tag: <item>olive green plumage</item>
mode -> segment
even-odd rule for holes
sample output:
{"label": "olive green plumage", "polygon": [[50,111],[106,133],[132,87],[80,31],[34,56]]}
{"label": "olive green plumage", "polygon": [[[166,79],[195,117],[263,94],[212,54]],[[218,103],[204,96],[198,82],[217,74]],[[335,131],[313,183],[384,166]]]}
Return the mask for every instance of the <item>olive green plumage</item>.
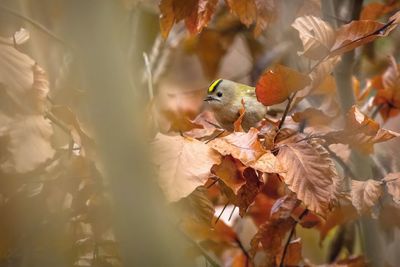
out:
{"label": "olive green plumage", "polygon": [[239,116],[239,111],[242,106],[241,100],[243,99],[245,104],[245,109],[246,111],[242,123],[242,127],[247,131],[250,127],[254,127],[259,121],[263,119],[267,111],[267,107],[258,102],[255,93],[255,88],[250,86],[223,79],[218,79],[212,83],[208,89],[208,94],[205,100],[213,112],[217,120],[224,129],[231,131],[233,131],[233,124]]}

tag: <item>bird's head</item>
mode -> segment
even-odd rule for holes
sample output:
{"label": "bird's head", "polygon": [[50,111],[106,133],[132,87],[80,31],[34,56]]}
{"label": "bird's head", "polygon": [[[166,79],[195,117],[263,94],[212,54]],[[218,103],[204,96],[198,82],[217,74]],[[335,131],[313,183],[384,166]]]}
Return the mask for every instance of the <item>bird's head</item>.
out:
{"label": "bird's head", "polygon": [[233,101],[237,98],[237,83],[234,82],[229,80],[222,79],[218,79],[213,82],[208,88],[208,92],[207,97],[203,100],[205,101],[214,109],[219,109],[227,105],[231,105]]}

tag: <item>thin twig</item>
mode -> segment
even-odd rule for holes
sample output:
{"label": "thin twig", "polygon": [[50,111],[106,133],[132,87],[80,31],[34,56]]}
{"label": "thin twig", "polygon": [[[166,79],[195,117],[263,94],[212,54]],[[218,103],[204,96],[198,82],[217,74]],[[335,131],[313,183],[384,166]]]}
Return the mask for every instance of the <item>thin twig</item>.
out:
{"label": "thin twig", "polygon": [[232,210],[229,217],[228,221],[230,221],[237,206],[235,205]]}
{"label": "thin twig", "polygon": [[248,266],[248,263],[251,258],[249,254],[243,245],[239,238],[236,237],[235,240],[237,244],[243,253],[246,257],[246,266]]}
{"label": "thin twig", "polygon": [[297,93],[296,91],[292,96],[289,96],[288,101],[288,102],[285,109],[279,124],[278,127],[279,131],[281,129],[285,121],[286,117],[287,116],[291,106],[292,102],[295,97]]}
{"label": "thin twig", "polygon": [[218,177],[214,177],[214,181],[209,185],[206,187],[208,189],[212,187],[214,185],[219,181],[219,178]]}
{"label": "thin twig", "polygon": [[223,130],[216,135],[217,136],[212,137],[208,140],[204,143],[207,144],[208,144],[208,143],[222,135],[224,132],[225,134],[225,130]]}
{"label": "thin twig", "polygon": [[284,262],[285,258],[288,248],[289,245],[294,234],[296,226],[297,226],[298,222],[300,222],[303,217],[308,214],[308,209],[305,209],[301,214],[299,217],[299,219],[295,221],[292,227],[287,240],[285,244],[283,252],[281,258],[279,267],[283,267],[284,266]]}
{"label": "thin twig", "polygon": [[220,213],[215,222],[215,224],[217,224],[219,220],[226,208],[229,204],[229,202],[227,202]]}
{"label": "thin twig", "polygon": [[66,47],[70,49],[72,49],[67,43],[48,29],[44,26],[38,22],[28,17],[21,14],[14,10],[7,7],[3,6],[0,5],[0,10],[1,10],[12,15],[25,21],[29,23],[38,29],[45,33],[59,43]]}

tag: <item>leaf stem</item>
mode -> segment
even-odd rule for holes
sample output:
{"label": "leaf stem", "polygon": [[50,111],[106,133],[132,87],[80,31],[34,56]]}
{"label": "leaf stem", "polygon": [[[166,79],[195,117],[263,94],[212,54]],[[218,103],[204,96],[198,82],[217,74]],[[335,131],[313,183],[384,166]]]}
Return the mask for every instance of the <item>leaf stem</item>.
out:
{"label": "leaf stem", "polygon": [[284,261],[287,253],[288,247],[293,236],[295,231],[295,229],[299,221],[301,221],[302,218],[308,214],[308,209],[305,209],[300,215],[298,220],[295,221],[292,227],[287,240],[285,244],[283,252],[281,258],[280,262],[279,267],[284,267]]}
{"label": "leaf stem", "polygon": [[289,96],[288,101],[288,102],[285,109],[279,124],[278,126],[278,130],[280,130],[282,127],[285,121],[286,117],[287,116],[290,109],[292,103],[297,93],[298,92],[295,92],[291,95],[293,96]]}

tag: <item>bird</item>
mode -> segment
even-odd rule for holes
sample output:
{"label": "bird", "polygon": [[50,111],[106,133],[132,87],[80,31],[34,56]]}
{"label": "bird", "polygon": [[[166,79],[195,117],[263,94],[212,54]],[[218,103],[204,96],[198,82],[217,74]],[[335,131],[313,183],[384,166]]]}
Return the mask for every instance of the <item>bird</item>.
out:
{"label": "bird", "polygon": [[255,127],[257,123],[263,119],[267,112],[267,107],[258,102],[255,92],[255,87],[250,86],[225,79],[217,79],[211,83],[208,89],[206,98],[204,100],[214,114],[215,118],[223,129],[233,132],[234,128],[234,123],[240,115],[239,111],[242,107],[242,99],[244,103],[245,113],[242,122],[242,126],[245,131],[248,131],[251,127]]}

